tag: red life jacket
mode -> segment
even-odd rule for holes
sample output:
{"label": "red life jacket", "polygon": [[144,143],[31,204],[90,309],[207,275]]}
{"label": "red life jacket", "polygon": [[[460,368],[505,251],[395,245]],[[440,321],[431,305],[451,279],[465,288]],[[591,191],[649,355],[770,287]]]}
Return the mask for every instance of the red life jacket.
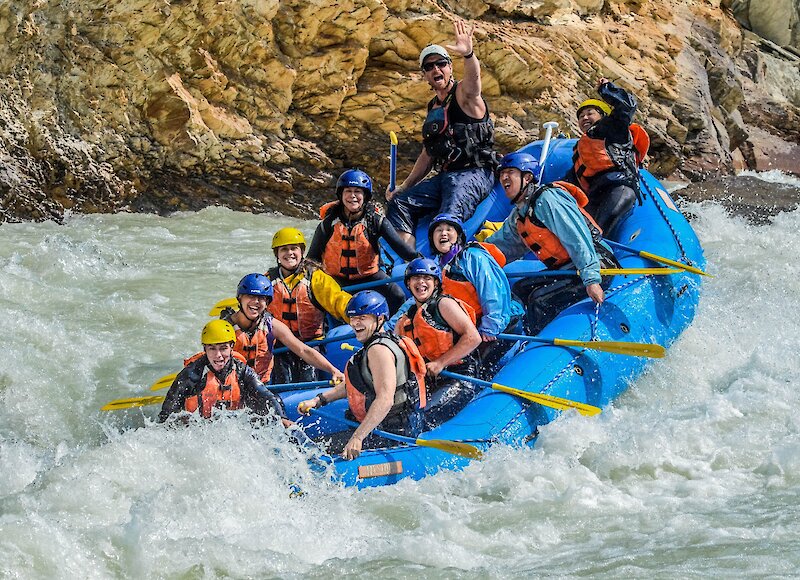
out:
{"label": "red life jacket", "polygon": [[[439,301],[447,295],[440,293],[421,306],[413,305],[397,322],[395,329],[398,334],[412,339],[427,362],[437,359],[452,348],[459,338],[452,328],[447,325],[439,311]],[[475,310],[468,304],[457,298],[449,296],[454,299],[475,325],[476,321]],[[451,364],[461,364],[464,360],[460,360]]]}
{"label": "red life jacket", "polygon": [[[452,265],[458,258],[457,254],[442,270],[442,292],[455,298],[472,307],[475,313],[476,319],[480,319],[483,313],[479,298],[474,285],[462,275],[453,273],[452,270]],[[505,257],[501,251],[495,245],[484,242],[470,242],[460,251],[462,252],[471,247],[479,247],[488,252],[501,268],[505,265],[506,261]]]}
{"label": "red life jacket", "polygon": [[376,397],[373,378],[368,366],[367,355],[368,349],[375,344],[383,344],[391,350],[396,360],[396,387],[393,405],[387,415],[406,414],[415,409],[425,408],[427,401],[425,378],[426,370],[425,361],[414,343],[409,339],[385,332],[378,332],[368,339],[363,348],[356,353],[348,362],[345,368],[345,383],[348,402],[350,409],[357,421],[362,422]]}
{"label": "red life jacket", "polygon": [[[380,266],[380,256],[370,241],[368,226],[368,211],[380,212],[377,205],[368,202],[363,215],[358,221],[347,224],[343,222],[338,218],[328,222],[331,229],[331,234],[325,246],[322,257],[322,261],[325,271],[332,276],[349,280],[358,280],[376,273]],[[330,209],[341,202],[336,201],[323,205],[319,214],[324,221]]]}
{"label": "red life jacket", "polygon": [[273,286],[274,296],[268,308],[269,312],[288,326],[294,335],[305,341],[322,337],[324,333],[325,312],[317,306],[312,295],[311,286],[311,278],[313,272],[304,272],[304,277],[290,290],[276,267],[269,270],[266,275],[273,280]]}
{"label": "red life jacket", "polygon": [[572,259],[556,235],[548,229],[544,225],[534,214],[534,206],[539,196],[549,187],[557,187],[570,193],[577,203],[579,209],[583,216],[592,235],[593,240],[598,241],[602,235],[602,230],[588,213],[584,210],[584,206],[589,202],[585,192],[576,186],[567,182],[557,181],[538,188],[527,202],[527,208],[525,214],[520,216],[516,225],[518,233],[525,243],[549,269],[555,269],[567,263]]}
{"label": "red life jacket", "polygon": [[[233,352],[234,362],[231,369],[222,385],[215,374],[207,369],[201,381],[202,388],[198,394],[185,398],[184,409],[188,412],[193,413],[199,409],[202,417],[210,418],[214,407],[230,410],[236,410],[242,407],[241,394],[238,378],[239,370],[236,362],[245,363],[244,357],[239,352]],[[206,354],[201,352],[184,361],[185,366]]]}

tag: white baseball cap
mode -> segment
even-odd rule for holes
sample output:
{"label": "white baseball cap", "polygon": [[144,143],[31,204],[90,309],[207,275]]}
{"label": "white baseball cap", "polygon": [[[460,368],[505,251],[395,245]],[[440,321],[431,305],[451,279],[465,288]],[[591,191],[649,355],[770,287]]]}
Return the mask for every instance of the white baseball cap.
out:
{"label": "white baseball cap", "polygon": [[421,51],[419,59],[419,63],[420,67],[428,56],[435,55],[439,55],[445,58],[449,61],[452,60],[449,54],[445,48],[436,44],[432,44],[427,46]]}

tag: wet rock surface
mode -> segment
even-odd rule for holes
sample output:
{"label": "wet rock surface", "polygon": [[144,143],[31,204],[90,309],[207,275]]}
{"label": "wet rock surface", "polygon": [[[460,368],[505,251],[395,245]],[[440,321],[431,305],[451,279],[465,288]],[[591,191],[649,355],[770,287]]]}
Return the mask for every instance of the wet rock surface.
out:
{"label": "wet rock surface", "polygon": [[779,212],[795,210],[800,204],[800,182],[796,184],[770,182],[748,175],[726,176],[698,183],[693,183],[673,193],[679,200],[694,202],[712,200],[720,203],[733,214],[743,216],[753,223],[758,224],[768,223]]}
{"label": "wet rock surface", "polygon": [[[155,211],[165,213],[216,204],[253,211],[276,211],[309,218],[330,195],[335,178],[346,167],[360,166],[371,174],[380,193],[388,181],[388,131],[396,131],[400,140],[398,177],[405,177],[420,150],[420,127],[430,93],[418,70],[417,56],[425,44],[452,42],[452,18],[475,20],[475,52],[482,64],[483,92],[496,123],[498,150],[508,152],[543,135],[542,124],[555,119],[566,133],[577,134],[574,107],[594,94],[595,80],[602,75],[633,91],[640,103],[637,119],[651,134],[650,168],[657,176],[706,181],[743,168],[800,172],[800,58],[797,54],[796,6],[789,0],[742,1],[630,0],[568,0],[553,2],[470,0],[454,7],[427,0],[413,4],[404,0],[243,0],[239,2],[126,0],[40,2],[28,1],[0,3],[0,201],[0,220],[59,219],[66,212]],[[455,77],[461,76],[463,64],[454,58]]]}

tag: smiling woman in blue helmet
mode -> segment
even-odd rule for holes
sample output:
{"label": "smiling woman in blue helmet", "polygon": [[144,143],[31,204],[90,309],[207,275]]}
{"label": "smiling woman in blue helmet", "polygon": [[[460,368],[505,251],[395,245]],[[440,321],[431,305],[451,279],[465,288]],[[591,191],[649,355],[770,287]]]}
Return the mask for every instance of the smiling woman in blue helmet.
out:
{"label": "smiling woman in blue helmet", "polygon": [[[401,239],[389,221],[385,218],[379,205],[372,201],[372,180],[364,171],[351,169],[341,174],[336,185],[336,200],[325,205],[321,210],[321,221],[315,232],[307,254],[308,258],[322,264],[325,271],[341,286],[386,279],[387,275],[381,267],[379,240],[383,237],[388,244],[403,260],[408,261],[418,256],[416,250]],[[405,294],[397,284],[388,284],[377,289],[387,299],[391,312],[396,311],[405,299]]]}
{"label": "smiling woman in blue helmet", "polygon": [[462,222],[450,214],[439,214],[431,221],[428,231],[430,247],[442,271],[442,292],[460,299],[470,305],[475,311],[477,318],[477,327],[484,344],[479,349],[482,376],[493,375],[494,365],[513,344],[507,341],[496,341],[497,334],[504,332],[511,332],[524,313],[522,305],[513,299],[507,277],[502,269],[506,260],[498,248],[485,242],[466,242]]}

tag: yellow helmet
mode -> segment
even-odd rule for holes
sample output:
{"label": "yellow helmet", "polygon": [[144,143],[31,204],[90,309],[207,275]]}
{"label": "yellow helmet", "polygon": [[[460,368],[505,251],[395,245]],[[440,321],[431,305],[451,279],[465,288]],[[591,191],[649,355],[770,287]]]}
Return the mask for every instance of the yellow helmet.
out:
{"label": "yellow helmet", "polygon": [[600,110],[604,115],[609,115],[611,112],[611,107],[604,101],[596,99],[588,99],[581,103],[577,110],[576,115],[580,115],[581,111],[585,108],[590,107]]}
{"label": "yellow helmet", "polygon": [[287,227],[279,230],[274,234],[272,241],[272,249],[276,249],[283,246],[290,245],[297,245],[302,246],[305,250],[306,243],[302,232],[296,228]]}
{"label": "yellow helmet", "polygon": [[219,319],[208,322],[204,327],[201,334],[201,344],[208,345],[226,343],[231,343],[235,342],[236,338],[235,332],[233,327],[229,322]]}

